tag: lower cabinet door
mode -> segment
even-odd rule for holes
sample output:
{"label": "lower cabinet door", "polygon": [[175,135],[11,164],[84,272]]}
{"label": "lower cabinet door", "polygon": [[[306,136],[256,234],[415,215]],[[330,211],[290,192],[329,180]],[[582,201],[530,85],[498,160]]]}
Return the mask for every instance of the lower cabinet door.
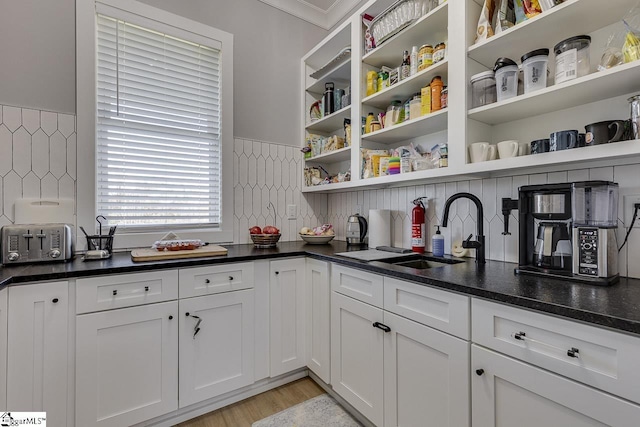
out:
{"label": "lower cabinet door", "polygon": [[312,259],[306,259],[306,309],[307,317],[306,321],[307,331],[307,366],[323,381],[328,384],[330,383],[330,305],[331,293],[329,279],[329,262]]}
{"label": "lower cabinet door", "polygon": [[254,346],[254,290],[243,290],[180,300],[180,332],[179,369],[180,373],[179,386],[179,404],[181,408],[240,388],[252,384],[254,380],[253,350]]}
{"label": "lower cabinet door", "polygon": [[331,310],[331,383],[335,391],[361,413],[377,426],[383,426],[383,345],[385,332],[372,324],[383,321],[383,310],[332,291]]}
{"label": "lower cabinet door", "polygon": [[640,418],[640,406],[528,364],[477,346],[472,344],[472,416],[474,427],[514,426],[523,427],[558,426],[585,427],[601,426],[624,427],[636,427]]}
{"label": "lower cabinet door", "polygon": [[50,425],[63,427],[68,425],[67,405],[68,401],[68,327],[69,320],[68,285],[66,281],[13,286],[8,289],[7,394],[6,406],[0,409],[14,411],[45,411]]}
{"label": "lower cabinet door", "polygon": [[76,316],[76,426],[122,427],[132,425],[176,410],[178,406],[178,302],[174,301]]}
{"label": "lower cabinet door", "polygon": [[470,355],[469,343],[460,339],[385,311],[384,316],[384,324],[392,330],[385,338],[384,361],[384,427],[416,426],[461,427],[469,427],[469,377],[468,370]]}

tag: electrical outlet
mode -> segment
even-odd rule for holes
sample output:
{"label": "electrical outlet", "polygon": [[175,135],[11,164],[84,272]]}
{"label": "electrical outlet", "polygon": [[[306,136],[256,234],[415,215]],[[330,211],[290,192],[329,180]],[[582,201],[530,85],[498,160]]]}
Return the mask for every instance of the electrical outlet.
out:
{"label": "electrical outlet", "polygon": [[[635,204],[640,204],[640,194],[629,194],[624,196],[624,219],[623,217],[625,227],[629,227],[631,223],[635,209]],[[640,228],[640,210],[639,208],[638,217],[635,222],[634,228]]]}
{"label": "electrical outlet", "polygon": [[291,204],[293,205],[287,205],[287,212],[286,210],[287,217],[289,220],[293,220],[297,219],[297,205]]}

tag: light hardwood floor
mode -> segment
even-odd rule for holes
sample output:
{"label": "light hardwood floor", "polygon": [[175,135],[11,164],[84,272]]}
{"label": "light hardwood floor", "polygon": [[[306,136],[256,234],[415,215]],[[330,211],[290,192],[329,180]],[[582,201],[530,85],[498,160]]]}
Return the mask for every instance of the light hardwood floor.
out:
{"label": "light hardwood floor", "polygon": [[201,416],[178,425],[178,427],[250,427],[252,423],[324,393],[324,390],[308,377],[307,377],[285,385]]}

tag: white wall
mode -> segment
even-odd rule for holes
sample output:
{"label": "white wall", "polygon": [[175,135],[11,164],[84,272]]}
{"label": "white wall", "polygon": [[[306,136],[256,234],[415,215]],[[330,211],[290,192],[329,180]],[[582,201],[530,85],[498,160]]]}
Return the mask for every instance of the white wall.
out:
{"label": "white wall", "polygon": [[[256,0],[194,0],[186,1],[164,0],[143,0],[149,4],[234,34],[234,102],[234,136],[296,146],[301,146],[298,118],[300,109],[300,58],[326,35],[327,31]],[[75,0],[22,0],[18,1],[3,1],[0,16],[0,56],[2,63],[0,70],[0,104],[66,113],[75,113]]]}
{"label": "white wall", "polygon": [[0,15],[0,104],[75,114],[75,0],[23,0],[15,1],[2,1]]}

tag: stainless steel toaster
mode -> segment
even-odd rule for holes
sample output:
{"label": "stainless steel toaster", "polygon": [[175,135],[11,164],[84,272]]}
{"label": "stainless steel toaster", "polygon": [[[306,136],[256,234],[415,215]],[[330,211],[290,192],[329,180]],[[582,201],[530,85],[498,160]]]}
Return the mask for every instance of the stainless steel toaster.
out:
{"label": "stainless steel toaster", "polygon": [[74,254],[74,239],[73,226],[66,224],[25,224],[21,225],[2,226],[0,249],[2,253],[2,261],[3,265],[55,261],[64,261],[72,259]]}

